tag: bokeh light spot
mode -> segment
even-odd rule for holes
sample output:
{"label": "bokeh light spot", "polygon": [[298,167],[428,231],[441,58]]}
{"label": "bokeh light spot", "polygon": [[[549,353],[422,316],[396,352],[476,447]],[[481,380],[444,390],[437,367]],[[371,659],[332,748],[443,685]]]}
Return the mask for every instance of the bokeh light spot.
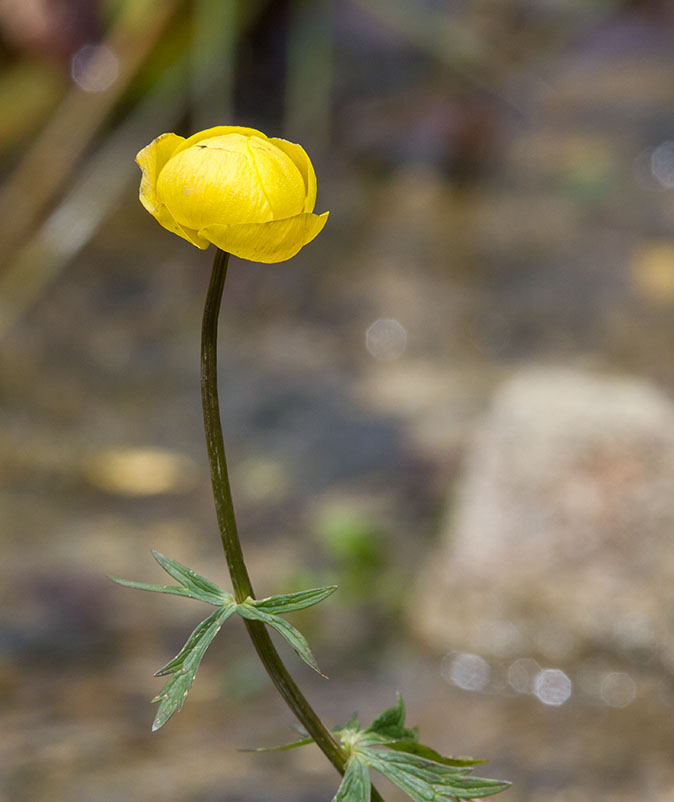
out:
{"label": "bokeh light spot", "polygon": [[507,672],[507,677],[508,683],[517,693],[526,694],[530,694],[534,692],[536,677],[541,673],[541,668],[537,662],[530,658],[519,658],[510,665]]}
{"label": "bokeh light spot", "polygon": [[572,693],[572,682],[566,673],[559,669],[543,669],[536,677],[534,683],[534,692],[537,698],[546,705],[555,706],[561,706],[569,699]]}
{"label": "bokeh light spot", "polygon": [[470,691],[482,691],[488,684],[490,677],[490,666],[483,658],[476,654],[462,653],[457,655],[449,655],[444,658],[441,672],[444,679],[462,689]]}
{"label": "bokeh light spot", "polygon": [[652,151],[650,159],[650,166],[652,175],[661,186],[667,189],[674,188],[674,141],[666,141],[661,144]]}
{"label": "bokeh light spot", "polygon": [[105,91],[115,82],[119,74],[119,61],[115,52],[105,45],[88,44],[79,48],[71,59],[71,76],[74,82],[82,89],[87,92],[96,93]]}
{"label": "bokeh light spot", "polygon": [[600,693],[601,697],[605,704],[612,707],[626,707],[636,698],[636,683],[629,674],[622,672],[610,672],[601,680]]}
{"label": "bokeh light spot", "polygon": [[397,320],[390,318],[378,318],[367,328],[365,336],[365,345],[368,352],[377,359],[384,361],[396,360],[404,353],[407,343],[407,332],[404,326]]}

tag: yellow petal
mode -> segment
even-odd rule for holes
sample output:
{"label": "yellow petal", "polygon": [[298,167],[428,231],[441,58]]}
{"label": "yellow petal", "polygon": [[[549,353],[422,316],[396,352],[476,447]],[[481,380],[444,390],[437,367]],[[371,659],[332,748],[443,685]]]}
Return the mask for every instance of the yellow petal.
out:
{"label": "yellow petal", "polygon": [[137,154],[136,161],[142,171],[142,175],[139,194],[142,205],[153,215],[160,204],[156,191],[156,181],[163,167],[181,143],[185,142],[184,138],[172,133],[165,133],[154,140]]}
{"label": "yellow petal", "polygon": [[287,260],[293,256],[305,245],[315,238],[325,225],[329,212],[319,215],[305,213],[286,219],[254,224],[224,225],[209,225],[199,231],[199,235],[213,243],[219,248],[241,258],[264,263],[273,263]]}
{"label": "yellow petal", "polygon": [[304,212],[313,212],[315,205],[317,190],[317,182],[315,172],[311,162],[307,154],[301,146],[283,139],[277,138],[271,138],[270,141],[277,147],[283,151],[288,155],[299,170],[303,178],[305,186],[306,196],[304,208]]}
{"label": "yellow petal", "polygon": [[233,126],[216,126],[199,132],[191,136],[185,140],[183,142],[176,152],[182,151],[200,142],[205,139],[232,134],[239,134],[245,137],[257,137],[264,140],[268,140],[268,137],[263,133],[253,128]]}
{"label": "yellow petal", "polygon": [[183,226],[176,222],[164,204],[160,204],[152,214],[155,218],[165,229],[183,238],[200,249],[205,249],[210,245],[209,241],[200,236],[198,232]]}
{"label": "yellow petal", "polygon": [[259,223],[274,219],[285,219],[304,212],[305,190],[303,179],[298,169],[287,154],[266,140],[235,133],[208,138],[185,150],[180,150],[172,156],[161,172],[157,181],[157,195],[180,225],[196,230],[212,224],[229,225],[244,223]]}
{"label": "yellow petal", "polygon": [[180,151],[172,157],[160,174],[157,183],[157,194],[179,224],[197,231],[209,224],[235,224],[247,222],[262,222],[273,219],[273,212],[247,148],[248,139],[238,135],[210,138],[201,145]]}
{"label": "yellow petal", "polygon": [[[263,192],[271,209],[273,219],[285,219],[304,212],[306,192],[303,178],[298,168],[287,154],[269,142],[252,136],[247,142],[249,154],[257,174]],[[250,219],[246,222],[254,222]]]}

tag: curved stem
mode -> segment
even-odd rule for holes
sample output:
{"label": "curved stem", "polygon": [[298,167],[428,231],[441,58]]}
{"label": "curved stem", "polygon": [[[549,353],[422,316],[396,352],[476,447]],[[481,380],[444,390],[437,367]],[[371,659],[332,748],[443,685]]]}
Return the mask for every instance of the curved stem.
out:
{"label": "curved stem", "polygon": [[248,596],[255,597],[244,560],[238,534],[230,488],[220,416],[217,382],[217,337],[219,313],[229,259],[229,254],[217,249],[215,257],[203,315],[201,339],[201,387],[204,427],[217,517],[222,542],[237,603],[243,602]]}
{"label": "curved stem", "polygon": [[[229,254],[217,249],[204,310],[201,345],[201,384],[204,425],[216,511],[222,542],[237,602],[242,602],[249,596],[254,598],[254,593],[244,560],[238,534],[229,482],[219,408],[217,381],[217,337],[219,313],[229,258]],[[249,635],[260,659],[274,684],[292,711],[339,773],[344,774],[347,758],[345,751],[323,724],[286,669],[269,636],[267,629],[261,622],[244,620]],[[384,802],[373,786],[372,791],[372,802]]]}

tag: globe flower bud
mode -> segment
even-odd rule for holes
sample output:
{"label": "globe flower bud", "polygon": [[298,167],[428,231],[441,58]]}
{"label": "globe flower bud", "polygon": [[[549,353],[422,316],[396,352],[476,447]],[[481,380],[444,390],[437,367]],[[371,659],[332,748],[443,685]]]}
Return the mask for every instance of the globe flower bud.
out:
{"label": "globe flower bud", "polygon": [[293,256],[322,230],[329,213],[313,214],[316,197],[316,176],[308,156],[301,146],[281,139],[270,138],[255,129],[229,126],[219,126],[198,133],[186,139],[171,133],[161,135],[138,153],[136,160],[142,171],[139,197],[142,204],[163,227],[204,250],[212,243],[222,250],[245,259],[270,263],[286,260]]}

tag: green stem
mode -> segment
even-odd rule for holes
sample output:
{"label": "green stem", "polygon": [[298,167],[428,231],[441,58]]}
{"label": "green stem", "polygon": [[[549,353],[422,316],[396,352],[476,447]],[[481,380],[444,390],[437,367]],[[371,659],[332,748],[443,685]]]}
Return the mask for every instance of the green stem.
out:
{"label": "green stem", "polygon": [[229,254],[217,249],[215,257],[203,315],[201,343],[201,384],[204,425],[217,518],[222,542],[237,603],[243,602],[248,596],[255,597],[244,560],[238,534],[230,488],[220,416],[217,381],[217,338],[219,314],[229,259]]}
{"label": "green stem", "polygon": [[[237,603],[249,597],[255,597],[244,559],[237,528],[229,482],[219,408],[217,381],[217,338],[219,314],[229,258],[229,254],[217,249],[203,315],[201,350],[201,386],[204,424],[216,511],[222,541]],[[340,774],[344,774],[347,758],[346,752],[323,724],[287,671],[270,638],[267,630],[262,622],[243,620],[259,657],[275,686],[297,718]],[[372,787],[372,802],[384,802],[374,787]]]}

